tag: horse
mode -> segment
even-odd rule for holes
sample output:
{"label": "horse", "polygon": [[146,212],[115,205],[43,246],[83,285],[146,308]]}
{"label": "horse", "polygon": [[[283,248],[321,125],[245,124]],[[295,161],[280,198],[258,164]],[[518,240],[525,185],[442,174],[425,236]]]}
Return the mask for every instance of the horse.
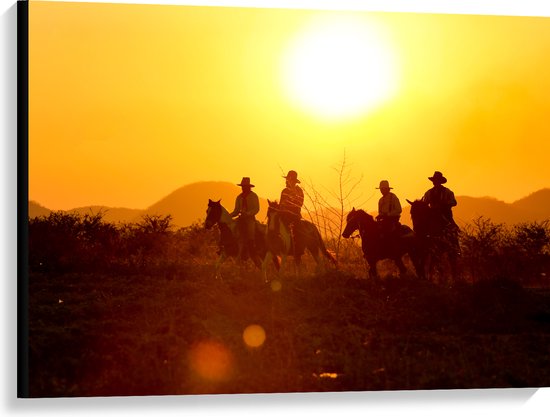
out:
{"label": "horse", "polygon": [[427,273],[433,282],[438,275],[442,284],[446,281],[445,266],[447,260],[450,269],[450,273],[453,280],[457,280],[457,263],[460,252],[460,248],[458,236],[459,228],[454,222],[447,219],[439,212],[431,208],[428,203],[421,200],[410,201],[406,200],[411,206],[410,212],[413,228],[423,248],[425,254]]}
{"label": "horse", "polygon": [[369,265],[369,276],[376,282],[379,278],[376,266],[379,260],[390,259],[394,261],[398,268],[402,277],[407,271],[402,259],[405,254],[408,254],[414,266],[417,276],[423,279],[424,275],[423,261],[415,234],[411,228],[405,225],[400,225],[400,229],[395,232],[397,236],[390,238],[383,235],[382,226],[370,215],[361,209],[357,210],[354,207],[347,215],[345,228],[342,234],[343,238],[349,238],[357,229],[360,233],[363,255]]}
{"label": "horse", "polygon": [[266,236],[267,252],[263,262],[264,270],[270,258],[274,258],[281,257],[281,270],[286,261],[287,256],[293,256],[296,266],[301,268],[301,258],[304,254],[306,250],[311,254],[320,270],[324,270],[324,258],[328,259],[332,264],[336,265],[336,260],[332,254],[327,250],[320,233],[316,226],[312,223],[303,219],[291,229],[281,218],[281,213],[278,202],[268,200],[267,223],[267,234]]}
{"label": "horse", "polygon": [[[218,226],[220,232],[219,251],[219,257],[215,265],[215,277],[221,279],[220,270],[222,263],[229,257],[237,258],[240,254],[241,261],[246,261],[248,253],[244,253],[243,248],[244,243],[240,237],[238,229],[238,221],[232,218],[227,210],[221,204],[221,200],[215,201],[209,199],[204,225],[206,229],[211,229],[214,225]],[[265,258],[266,252],[266,225],[256,221],[255,241],[257,257],[250,256],[258,268],[262,268],[262,264],[261,259]],[[279,268],[278,259],[274,257],[273,262],[277,271]]]}

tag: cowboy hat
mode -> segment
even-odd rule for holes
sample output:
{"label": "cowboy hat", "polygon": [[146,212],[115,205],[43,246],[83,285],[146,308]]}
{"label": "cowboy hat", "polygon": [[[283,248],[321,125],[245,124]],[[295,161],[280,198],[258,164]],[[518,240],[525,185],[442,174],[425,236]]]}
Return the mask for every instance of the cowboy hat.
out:
{"label": "cowboy hat", "polygon": [[250,178],[248,177],[243,177],[241,183],[236,185],[243,187],[244,186],[254,187],[256,186],[250,183]]}
{"label": "cowboy hat", "polygon": [[436,182],[440,184],[443,184],[447,182],[447,180],[440,171],[435,171],[433,176],[432,177],[428,177],[429,180],[435,183]]}
{"label": "cowboy hat", "polygon": [[297,172],[293,170],[290,170],[286,176],[284,176],[282,177],[288,180],[295,181],[296,183],[300,183],[300,182],[297,177]]}
{"label": "cowboy hat", "polygon": [[385,188],[392,189],[394,188],[389,186],[389,182],[387,180],[383,180],[381,181],[380,182],[379,187],[375,188],[378,189],[380,189]]}

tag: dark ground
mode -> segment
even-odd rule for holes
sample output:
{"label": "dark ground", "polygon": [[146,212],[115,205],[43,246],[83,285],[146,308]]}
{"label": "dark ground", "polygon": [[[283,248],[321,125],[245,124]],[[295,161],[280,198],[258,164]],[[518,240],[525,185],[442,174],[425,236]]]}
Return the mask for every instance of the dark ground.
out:
{"label": "dark ground", "polygon": [[[281,280],[281,289],[276,291],[251,272],[229,273],[223,282],[213,280],[210,267],[195,266],[166,273],[116,274],[30,274],[30,393],[32,397],[294,392],[527,387],[550,386],[550,289],[526,289],[510,281],[495,281],[461,285],[449,288],[412,279],[388,278],[380,285],[339,272],[307,278],[289,277]],[[258,348],[246,347],[242,333],[249,324],[259,324],[265,331],[265,342]]]}

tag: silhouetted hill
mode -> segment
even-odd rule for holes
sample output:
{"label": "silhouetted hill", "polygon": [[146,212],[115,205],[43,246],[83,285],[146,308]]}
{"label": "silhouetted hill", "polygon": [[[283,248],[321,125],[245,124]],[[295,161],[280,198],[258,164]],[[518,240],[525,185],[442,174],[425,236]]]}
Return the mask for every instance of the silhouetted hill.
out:
{"label": "silhouetted hill", "polygon": [[[241,192],[241,188],[234,184],[227,182],[212,182],[200,182],[189,184],[178,189],[145,210],[145,214],[154,215],[172,215],[174,225],[178,227],[187,226],[197,221],[201,222],[205,219],[208,200],[211,199],[216,201],[221,199],[221,203],[230,213],[234,208],[236,196]],[[260,211],[256,218],[261,221],[264,221],[267,210],[267,201],[260,197]]]}
{"label": "silhouetted hill", "polygon": [[459,223],[468,223],[481,216],[490,219],[496,223],[517,224],[517,223],[550,220],[550,189],[544,189],[536,192],[511,204],[492,198],[487,197],[481,198],[475,198],[463,196],[457,197],[458,206],[454,208],[455,217]]}
{"label": "silhouetted hill", "polygon": [[[68,213],[89,214],[93,215],[101,212],[105,221],[114,223],[121,222],[135,222],[139,220],[144,211],[139,209],[117,208],[95,205],[97,206],[87,206],[76,208],[69,210],[59,210]],[[29,201],[29,218],[45,216],[47,217],[53,211],[45,207],[34,201]]]}
{"label": "silhouetted hill", "polygon": [[[457,196],[457,206],[453,208],[454,217],[456,222],[461,226],[465,224],[470,223],[482,216],[490,220],[495,223],[502,223],[510,225],[519,223],[528,222],[550,220],[550,189],[542,189],[532,194],[513,203],[509,203],[490,197],[479,197]],[[403,208],[402,222],[410,225],[410,207],[405,200]]]}
{"label": "silhouetted hill", "polygon": [[[111,222],[138,222],[143,215],[172,215],[173,223],[176,227],[188,226],[195,222],[202,222],[205,217],[208,199],[217,200],[221,199],[222,205],[229,211],[233,210],[236,196],[241,192],[240,187],[228,182],[217,182],[212,181],[189,184],[178,189],[145,210],[121,208],[115,208],[103,206],[90,206],[77,208],[66,211],[93,214],[103,211],[105,220]],[[514,224],[526,222],[550,220],[550,189],[546,188],[536,192],[511,204],[489,197],[480,197],[457,196],[458,204],[453,210],[457,223],[462,226],[482,216],[496,223]],[[29,217],[46,216],[52,211],[33,201],[29,201]],[[404,224],[411,225],[410,216],[410,205],[402,198],[403,213],[400,220]],[[265,221],[268,201],[260,196],[260,212],[257,216],[258,221]],[[305,209],[303,213],[305,219],[310,219]],[[376,216],[376,212],[369,213]]]}
{"label": "silhouetted hill", "polygon": [[28,206],[28,217],[31,218],[39,217],[43,216],[47,216],[50,214],[51,210],[45,207],[34,201],[29,201]]}
{"label": "silhouetted hill", "polygon": [[550,188],[546,188],[535,192],[526,197],[519,200],[513,203],[513,206],[526,212],[534,216],[539,220],[550,219]]}
{"label": "silhouetted hill", "polygon": [[530,216],[521,210],[516,208],[511,204],[489,197],[476,198],[464,196],[457,196],[457,201],[458,205],[453,209],[455,220],[459,225],[470,223],[474,220],[482,216],[496,223],[505,223],[512,224],[530,220]]}

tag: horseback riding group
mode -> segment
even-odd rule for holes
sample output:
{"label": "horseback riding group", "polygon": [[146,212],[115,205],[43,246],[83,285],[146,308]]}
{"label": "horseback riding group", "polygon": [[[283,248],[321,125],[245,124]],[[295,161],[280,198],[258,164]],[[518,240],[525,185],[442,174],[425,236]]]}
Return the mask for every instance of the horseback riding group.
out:
{"label": "horseback riding group", "polygon": [[[399,199],[393,192],[387,180],[380,181],[378,188],[382,195],[378,203],[378,215],[374,218],[362,210],[352,210],[347,217],[347,223],[342,235],[346,239],[358,230],[361,237],[363,254],[368,264],[371,277],[377,278],[376,262],[383,259],[393,259],[402,274],[406,269],[401,257],[408,254],[419,277],[424,277],[430,267],[441,264],[435,259],[446,253],[453,275],[458,253],[458,228],[453,218],[452,209],[457,203],[453,192],[443,185],[448,180],[437,170],[429,179],[434,184],[419,201],[410,202],[413,229],[400,223],[402,208]],[[304,201],[304,194],[296,171],[292,170],[285,177],[285,187],[282,191],[278,203],[268,201],[267,224],[260,223],[256,218],[260,208],[258,195],[252,190],[254,186],[249,177],[243,177],[239,185],[243,190],[236,198],[234,210],[230,213],[222,207],[220,201],[209,200],[205,225],[209,229],[216,223],[220,230],[220,255],[216,267],[216,274],[219,275],[219,267],[226,256],[236,256],[243,260],[249,258],[265,272],[269,262],[280,268],[279,257],[284,261],[288,255],[293,256],[297,265],[307,249],[319,266],[323,267],[323,257],[335,263],[334,257],[327,251],[320,234],[314,224],[302,218],[301,211]]]}
{"label": "horseback riding group", "polygon": [[205,227],[210,228],[217,223],[220,230],[220,256],[216,264],[216,275],[219,276],[219,267],[227,256],[235,256],[243,260],[250,258],[257,267],[261,268],[265,276],[267,265],[272,261],[278,271],[281,266],[280,257],[284,265],[287,256],[293,256],[297,266],[301,266],[301,257],[307,250],[313,257],[319,267],[323,269],[323,257],[335,263],[333,256],[327,250],[319,232],[314,224],[302,218],[301,211],[304,201],[304,191],[298,186],[300,182],[296,171],[291,170],[284,177],[287,183],[281,194],[279,202],[268,201],[267,224],[260,223],[256,218],[259,208],[259,197],[251,190],[254,186],[249,177],[243,177],[239,185],[243,190],[236,198],[234,210],[230,213],[221,205],[220,201],[209,200],[205,223]]}
{"label": "horseback riding group", "polygon": [[459,252],[458,233],[459,229],[453,218],[452,209],[457,203],[453,192],[443,185],[448,181],[441,172],[435,171],[434,175],[428,178],[433,185],[420,200],[407,201],[411,206],[411,215],[413,229],[399,223],[402,209],[399,199],[393,192],[387,180],[382,180],[378,188],[382,195],[378,203],[378,214],[376,218],[361,210],[352,209],[347,218],[347,223],[343,233],[343,238],[349,238],[356,229],[360,233],[363,253],[370,267],[369,272],[372,278],[377,278],[376,264],[379,260],[390,259],[394,261],[402,275],[407,271],[402,256],[408,254],[414,266],[417,275],[422,278],[435,278],[437,274],[440,281],[445,281],[449,275],[456,279],[456,269]]}

